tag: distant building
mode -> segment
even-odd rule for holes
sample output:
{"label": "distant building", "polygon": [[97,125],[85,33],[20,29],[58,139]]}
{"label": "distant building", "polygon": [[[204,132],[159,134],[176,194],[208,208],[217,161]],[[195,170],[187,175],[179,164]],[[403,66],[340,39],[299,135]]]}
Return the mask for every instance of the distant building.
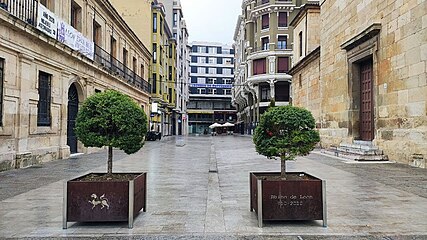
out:
{"label": "distant building", "polygon": [[107,0],[65,0],[61,1],[47,0],[34,1],[16,0],[2,0],[0,6],[0,170],[23,167],[51,160],[68,158],[70,154],[92,152],[92,148],[85,148],[77,139],[73,130],[78,109],[85,99],[92,94],[109,89],[115,89],[124,93],[132,98],[149,114],[149,100],[151,88],[147,80],[151,53]]}
{"label": "distant building", "polygon": [[235,74],[235,83],[233,89],[233,105],[237,107],[239,126],[243,133],[252,134],[255,127],[259,122],[261,114],[266,111],[271,101],[274,100],[276,106],[287,105],[291,102],[291,83],[292,77],[288,72],[290,68],[293,53],[292,48],[295,47],[294,40],[293,30],[289,25],[289,19],[298,12],[301,5],[308,1],[300,0],[287,1],[267,0],[259,0],[255,1],[245,0],[242,3],[242,13],[239,17],[237,23],[234,37],[236,53]]}
{"label": "distant building", "polygon": [[236,110],[231,104],[231,90],[234,79],[234,49],[230,46],[218,43],[202,42],[192,42],[190,55],[191,59],[190,66],[190,75],[191,81],[189,85],[190,93],[190,100],[188,104],[189,122],[189,133],[195,134],[199,134],[210,131],[209,126],[215,122],[220,123],[230,122],[233,123],[236,121]]}

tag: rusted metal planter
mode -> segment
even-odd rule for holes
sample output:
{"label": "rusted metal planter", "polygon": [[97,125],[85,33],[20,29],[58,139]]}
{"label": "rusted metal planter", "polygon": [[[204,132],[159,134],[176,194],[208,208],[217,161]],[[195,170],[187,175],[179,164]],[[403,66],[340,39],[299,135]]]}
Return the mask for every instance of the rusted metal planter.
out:
{"label": "rusted metal planter", "polygon": [[288,220],[323,220],[323,226],[327,227],[326,192],[326,182],[323,180],[302,172],[286,173],[289,175],[299,175],[303,174],[309,179],[294,180],[268,179],[269,176],[280,176],[280,172],[250,172],[250,210],[256,212],[258,217],[258,225],[262,228],[264,220],[277,220],[281,221]]}
{"label": "rusted metal planter", "polygon": [[141,210],[146,211],[146,173],[122,173],[125,174],[134,174],[138,175],[131,181],[101,181],[97,182],[89,181],[77,181],[87,175],[82,176],[78,178],[70,180],[64,183],[63,216],[63,228],[66,229],[68,222],[99,222],[122,221],[128,221],[128,228],[133,228],[133,222],[134,218]]}

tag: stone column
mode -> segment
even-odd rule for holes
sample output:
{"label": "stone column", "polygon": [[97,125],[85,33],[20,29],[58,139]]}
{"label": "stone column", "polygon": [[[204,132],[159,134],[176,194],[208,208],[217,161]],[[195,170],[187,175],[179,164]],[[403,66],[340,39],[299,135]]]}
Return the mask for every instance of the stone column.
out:
{"label": "stone column", "polygon": [[275,101],[275,83],[278,81],[274,79],[269,79],[269,81],[268,81],[270,85],[270,99],[274,99]]}
{"label": "stone column", "polygon": [[37,85],[37,76],[35,75],[36,71],[34,71],[34,58],[24,54],[19,54],[18,61],[17,81],[17,86],[20,86],[19,99],[17,109],[18,117],[15,123],[15,131],[16,146],[15,148],[18,155],[28,152],[28,146],[29,130],[30,128],[29,123],[30,111],[29,102],[30,96],[34,96],[36,94],[35,90],[31,88]]}
{"label": "stone column", "polygon": [[276,70],[276,57],[274,56],[270,56],[266,59],[268,59],[268,64],[269,74],[275,74]]}
{"label": "stone column", "polygon": [[247,76],[248,78],[252,77],[252,66],[253,62],[252,60],[248,60],[247,63]]}

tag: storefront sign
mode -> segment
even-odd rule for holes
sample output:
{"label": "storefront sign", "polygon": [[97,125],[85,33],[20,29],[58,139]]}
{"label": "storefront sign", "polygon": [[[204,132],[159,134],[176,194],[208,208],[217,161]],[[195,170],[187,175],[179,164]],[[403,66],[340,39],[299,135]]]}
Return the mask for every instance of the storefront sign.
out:
{"label": "storefront sign", "polygon": [[203,88],[224,88],[231,89],[232,87],[232,85],[230,84],[190,84],[190,87]]}
{"label": "storefront sign", "polygon": [[37,30],[38,29],[44,33],[55,39],[57,38],[57,18],[54,14],[41,4],[38,4],[37,26]]}

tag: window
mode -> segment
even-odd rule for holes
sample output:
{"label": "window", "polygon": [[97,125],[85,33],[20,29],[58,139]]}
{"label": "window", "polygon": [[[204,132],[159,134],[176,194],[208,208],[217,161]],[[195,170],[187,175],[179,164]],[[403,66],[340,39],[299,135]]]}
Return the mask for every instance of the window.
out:
{"label": "window", "polygon": [[173,77],[173,70],[172,66],[169,66],[169,80],[172,81],[173,80],[172,75]]}
{"label": "window", "polygon": [[198,67],[197,70],[198,73],[201,74],[205,74],[206,72],[206,68],[202,67]]}
{"label": "window", "polygon": [[163,33],[163,19],[164,18],[160,17],[160,27],[159,25],[160,31],[161,36]]}
{"label": "window", "polygon": [[177,20],[178,16],[176,11],[174,11],[173,16],[173,26],[176,27],[177,25]]}
{"label": "window", "polygon": [[260,59],[257,59],[253,61],[253,75],[264,74],[266,73],[266,59],[264,58]]}
{"label": "window", "polygon": [[303,75],[299,74],[298,79],[299,86],[301,89],[302,85],[302,76]]}
{"label": "window", "polygon": [[102,33],[100,24],[98,24],[94,19],[93,22],[93,40],[96,45],[101,46],[102,42]]}
{"label": "window", "polygon": [[262,43],[262,50],[269,50],[269,38],[267,37],[265,37],[261,39]]}
{"label": "window", "polygon": [[210,68],[208,69],[209,73],[210,74],[217,74],[217,69],[215,68]]}
{"label": "window", "polygon": [[226,85],[227,84],[232,84],[232,80],[230,79],[224,79]]}
{"label": "window", "polygon": [[209,57],[208,61],[209,59],[209,64],[217,64],[217,59],[214,57]]}
{"label": "window", "polygon": [[210,54],[216,54],[217,52],[217,48],[215,47],[209,47],[208,49]]}
{"label": "window", "polygon": [[141,64],[140,71],[140,75],[143,79],[145,74],[145,69],[144,64]]}
{"label": "window", "polygon": [[228,65],[232,64],[232,59],[228,58],[225,59],[225,64]]}
{"label": "window", "polygon": [[157,88],[157,75],[158,74],[154,73],[152,75],[152,93],[155,94],[156,94]]}
{"label": "window", "polygon": [[37,124],[37,126],[50,126],[51,124],[50,110],[51,100],[51,75],[47,73],[39,71],[39,82],[38,87],[39,99],[37,107],[38,107]]}
{"label": "window", "polygon": [[159,53],[159,57],[160,65],[163,65],[163,48],[160,44]]}
{"label": "window", "polygon": [[72,27],[81,32],[82,28],[81,20],[82,18],[82,10],[80,6],[74,1],[72,1],[71,4],[71,18],[70,22]]}
{"label": "window", "polygon": [[199,94],[206,94],[206,89],[204,88],[199,88],[197,89],[198,93]]}
{"label": "window", "polygon": [[157,13],[153,13],[153,33],[157,33]]}
{"label": "window", "polygon": [[110,42],[110,53],[112,57],[117,58],[117,42],[111,35]]}
{"label": "window", "polygon": [[302,56],[303,52],[302,54],[303,50],[302,52],[303,45],[302,32],[302,31],[299,33],[299,56]]}
{"label": "window", "polygon": [[266,14],[262,15],[262,29],[268,29],[269,27],[269,14]]}
{"label": "window", "polygon": [[209,84],[217,84],[217,79],[215,78],[208,78],[206,83]]}
{"label": "window", "polygon": [[134,56],[132,61],[133,65],[133,72],[136,73],[137,71],[137,60]]}
{"label": "window", "polygon": [[206,53],[206,47],[205,46],[201,46],[197,49],[200,50],[197,52],[202,53]]}
{"label": "window", "polygon": [[208,88],[208,94],[214,94],[214,96],[217,92],[217,89]]}
{"label": "window", "polygon": [[231,95],[231,89],[225,89],[224,92],[225,95]]}
{"label": "window", "polygon": [[157,63],[157,44],[155,43],[153,43],[153,63]]}
{"label": "window", "polygon": [[288,17],[287,12],[279,12],[278,19],[278,27],[287,27],[288,25],[287,20],[288,22]]}
{"label": "window", "polygon": [[3,118],[3,96],[4,72],[4,59],[1,59],[0,57],[0,126],[4,125],[3,124],[2,120]]}
{"label": "window", "polygon": [[128,65],[128,52],[124,47],[123,49],[123,64],[126,68]]}
{"label": "window", "polygon": [[261,0],[261,2],[262,4],[269,3],[269,0]]}
{"label": "window", "polygon": [[278,57],[278,63],[277,70],[278,68],[278,73],[287,73],[289,69],[289,58],[287,57]]}
{"label": "window", "polygon": [[287,36],[278,36],[277,49],[286,49],[287,47]]}
{"label": "window", "polygon": [[232,69],[228,68],[223,68],[223,74],[226,75],[232,75]]}
{"label": "window", "polygon": [[169,58],[172,58],[173,54],[173,48],[172,44],[169,44]]}
{"label": "window", "polygon": [[197,78],[197,83],[200,84],[205,84],[206,83],[206,79],[204,78]]}
{"label": "window", "polygon": [[270,86],[268,85],[262,85],[260,86],[261,94],[261,101],[266,101],[270,100]]}
{"label": "window", "polygon": [[198,63],[206,63],[206,57],[198,57]]}

